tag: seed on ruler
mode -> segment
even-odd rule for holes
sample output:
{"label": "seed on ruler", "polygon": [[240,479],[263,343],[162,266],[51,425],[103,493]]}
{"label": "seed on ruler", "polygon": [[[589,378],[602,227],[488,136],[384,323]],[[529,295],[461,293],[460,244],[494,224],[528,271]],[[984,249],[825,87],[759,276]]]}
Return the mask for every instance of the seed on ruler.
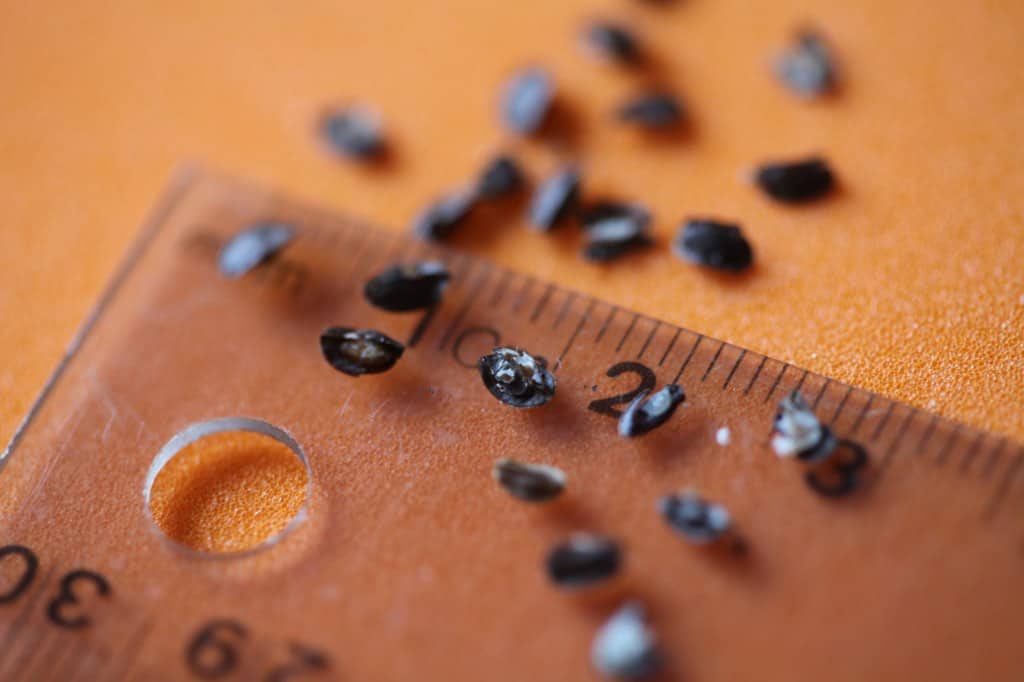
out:
{"label": "seed on ruler", "polygon": [[576,166],[566,166],[537,186],[530,203],[529,212],[529,220],[534,227],[543,231],[547,231],[554,227],[575,209],[579,199],[580,189],[580,174]]}
{"label": "seed on ruler", "polygon": [[495,480],[513,496],[529,502],[544,502],[558,496],[565,487],[566,475],[562,470],[552,466],[523,463],[507,458],[503,458],[496,461],[492,471]]}
{"label": "seed on ruler", "polygon": [[329,327],[322,333],[320,339],[321,349],[326,360],[334,368],[348,375],[355,376],[384,372],[392,367],[403,354],[404,345],[380,332],[373,330],[359,330],[342,327]]}
{"label": "seed on ruler", "polygon": [[640,206],[615,202],[602,202],[587,209],[581,217],[587,238],[582,254],[585,259],[592,262],[606,262],[615,259],[632,250],[651,245],[651,240],[647,233],[650,216],[649,212]]}
{"label": "seed on ruler", "polygon": [[294,239],[295,230],[291,225],[269,222],[260,222],[235,235],[220,251],[218,264],[222,275],[233,278],[242,276],[258,265],[271,259]]}
{"label": "seed on ruler", "polygon": [[477,195],[480,199],[493,199],[516,193],[525,185],[525,176],[518,162],[511,155],[503,154],[493,159],[482,171],[478,180],[476,191]]}
{"label": "seed on ruler", "polygon": [[776,200],[788,203],[796,203],[808,201],[821,197],[830,191],[834,184],[834,176],[826,161],[821,158],[815,157],[793,162],[763,164],[756,170],[755,181],[763,191]]}
{"label": "seed on ruler", "polygon": [[424,261],[405,264],[397,264],[392,266],[370,279],[364,286],[364,295],[373,306],[392,312],[401,312],[425,309],[437,303],[450,277],[449,273],[441,261]]}
{"label": "seed on ruler", "polygon": [[651,130],[663,130],[676,125],[683,119],[684,109],[678,98],[671,94],[660,92],[653,92],[641,95],[624,103],[617,111],[617,116],[620,121]]}
{"label": "seed on ruler", "polygon": [[598,631],[593,641],[591,651],[591,661],[594,668],[601,674],[607,677],[626,680],[638,679],[656,674],[661,666],[661,657],[659,653],[655,634],[645,623],[645,610],[639,602],[629,602],[620,608]]}
{"label": "seed on ruler", "polygon": [[506,84],[501,105],[502,120],[512,132],[523,135],[529,135],[537,132],[542,128],[552,109],[555,91],[554,81],[546,70],[539,67],[529,67],[518,72]]}
{"label": "seed on ruler", "polygon": [[797,35],[794,43],[777,60],[775,66],[776,75],[789,90],[799,97],[809,99],[821,96],[833,88],[836,80],[836,70],[831,52],[823,38],[818,34],[810,30],[804,30]]}
{"label": "seed on ruler", "polygon": [[632,65],[640,61],[641,53],[638,42],[633,34],[625,26],[605,21],[598,21],[588,25],[583,34],[583,40],[586,47],[600,57],[626,65]]}
{"label": "seed on ruler", "polygon": [[554,547],[549,553],[546,560],[546,568],[550,579],[561,587],[574,588],[585,587],[612,577],[618,571],[621,561],[620,549],[615,541],[606,537],[584,533],[579,533],[571,536],[564,542]]}
{"label": "seed on ruler", "polygon": [[683,225],[673,243],[673,251],[683,259],[699,265],[723,270],[738,271],[746,269],[752,264],[753,256],[752,248],[743,235],[738,225],[703,219],[690,219]]}
{"label": "seed on ruler", "polygon": [[461,190],[455,193],[437,200],[426,208],[415,220],[412,230],[415,235],[423,239],[431,241],[443,241],[458,227],[465,222],[477,202],[477,196],[475,191]]}
{"label": "seed on ruler", "polygon": [[525,351],[510,347],[495,347],[493,352],[480,358],[478,365],[483,382],[492,395],[504,404],[518,408],[530,408],[545,405],[555,393],[556,383],[554,376],[547,370],[544,358],[536,358]]}
{"label": "seed on ruler", "polygon": [[795,457],[807,461],[815,461],[825,459],[835,450],[837,443],[836,437],[828,427],[822,424],[807,405],[799,391],[793,391],[781,401],[773,423],[773,434],[771,442],[774,451],[780,457]]}
{"label": "seed on ruler", "polygon": [[380,154],[383,150],[384,143],[379,116],[370,110],[355,106],[328,112],[320,121],[320,131],[322,136],[336,153],[353,159],[364,160]]}
{"label": "seed on ruler", "polygon": [[727,510],[721,505],[703,500],[693,491],[684,491],[663,497],[658,502],[658,510],[668,524],[690,541],[696,544],[710,544],[722,538],[732,530],[731,517]]}
{"label": "seed on ruler", "polygon": [[618,423],[618,431],[621,437],[633,437],[645,434],[666,422],[685,399],[685,394],[681,386],[674,384],[670,384],[651,394],[644,392],[637,397],[622,414]]}

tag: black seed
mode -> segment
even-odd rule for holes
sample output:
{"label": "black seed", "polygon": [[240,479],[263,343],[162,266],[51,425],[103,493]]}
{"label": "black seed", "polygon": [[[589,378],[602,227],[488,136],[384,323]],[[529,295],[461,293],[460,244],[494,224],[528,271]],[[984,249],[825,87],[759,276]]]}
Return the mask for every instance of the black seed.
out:
{"label": "black seed", "polygon": [[478,365],[484,385],[499,401],[516,408],[531,408],[546,404],[553,396],[556,386],[556,382],[552,374],[546,370],[546,362],[542,357],[535,358],[525,351],[509,347],[495,347],[493,353],[480,358]]}
{"label": "black seed", "polygon": [[658,501],[658,510],[668,523],[690,541],[697,544],[710,544],[730,532],[732,525],[729,513],[723,506],[705,501],[691,491],[678,494],[665,496]]}
{"label": "black seed", "polygon": [[358,330],[341,327],[329,327],[322,333],[320,339],[321,349],[325,358],[332,367],[344,373],[354,376],[383,372],[391,368],[403,354],[404,346],[400,343],[378,331],[372,330]]}
{"label": "black seed", "polygon": [[572,165],[561,169],[554,175],[539,185],[533,195],[529,209],[529,220],[537,229],[545,231],[549,230],[566,217],[577,205],[580,192],[580,174],[577,168]]}
{"label": "black seed", "polygon": [[622,414],[618,423],[618,433],[624,437],[633,437],[645,434],[666,422],[685,399],[683,388],[676,384],[670,384],[651,394],[641,393]]}
{"label": "black seed", "polygon": [[425,309],[438,302],[450,276],[443,263],[435,260],[415,263],[394,265],[369,280],[364,287],[364,294],[368,301],[375,306],[393,312],[401,312]]}
{"label": "black seed", "polygon": [[429,206],[415,220],[412,230],[415,235],[423,239],[434,241],[440,241],[445,239],[458,227],[465,222],[477,202],[477,196],[475,192],[467,191],[461,191],[438,200]]}
{"label": "black seed", "polygon": [[222,274],[232,278],[242,276],[258,265],[272,258],[286,246],[294,237],[294,228],[286,224],[264,222],[256,224],[234,236],[220,251],[218,264]]}
{"label": "black seed", "polygon": [[755,180],[764,192],[777,200],[790,203],[798,203],[818,198],[830,191],[834,183],[834,176],[825,160],[820,158],[812,158],[805,160],[786,163],[769,163],[761,166],[756,170]]}
{"label": "black seed", "polygon": [[750,245],[744,237],[738,225],[721,223],[712,220],[694,219],[686,222],[681,229],[673,245],[674,252],[684,259],[703,266],[725,270],[739,271],[747,268],[752,264],[753,253]]}
{"label": "black seed", "polygon": [[640,61],[641,55],[638,42],[630,31],[621,25],[605,22],[597,22],[590,25],[586,30],[583,36],[585,44],[600,56],[628,65],[635,64]]}
{"label": "black seed", "polygon": [[587,242],[582,253],[586,260],[594,262],[604,262],[612,260],[632,250],[651,245],[651,238],[646,234],[651,215],[647,210],[639,206],[614,202],[603,202],[588,208],[581,217],[587,236]]}
{"label": "black seed", "polygon": [[513,496],[526,501],[535,502],[540,502],[552,499],[560,494],[564,488],[566,480],[565,472],[552,466],[521,463],[511,459],[504,458],[498,460],[495,464],[492,472],[495,479]]}
{"label": "black seed", "polygon": [[550,551],[546,560],[546,567],[550,579],[559,586],[572,588],[587,586],[606,579],[617,573],[621,560],[619,547],[613,540],[600,536],[580,533],[572,536],[565,542],[556,546]]}
{"label": "black seed", "polygon": [[327,113],[321,120],[320,130],[323,137],[337,153],[355,159],[367,159],[382,152],[384,145],[379,118],[371,112],[360,108],[352,107]]}
{"label": "black seed", "polygon": [[505,89],[502,104],[502,116],[505,123],[513,132],[526,135],[538,132],[545,122],[551,110],[554,97],[554,82],[546,70],[536,67],[532,67],[522,70],[511,78]]}
{"label": "black seed", "polygon": [[591,661],[594,668],[602,675],[618,679],[629,680],[638,679],[656,674],[661,667],[661,657],[658,650],[656,637],[651,629],[645,624],[645,615],[643,606],[635,602],[630,602],[619,609],[598,631],[593,641],[591,651]]}
{"label": "black seed", "polygon": [[836,70],[829,48],[822,37],[811,31],[804,31],[798,35],[794,44],[777,60],[776,67],[777,76],[794,94],[806,98],[819,97],[834,88],[836,77]]}
{"label": "black seed", "polygon": [[794,391],[781,400],[773,424],[772,448],[779,457],[788,457],[795,456],[799,459],[807,461],[817,461],[825,459],[835,451],[837,444],[837,439],[831,430],[820,422],[798,391]]}
{"label": "black seed", "polygon": [[525,185],[525,175],[516,160],[508,155],[500,155],[490,162],[481,173],[477,186],[477,196],[482,199],[491,199],[514,193],[520,190]]}
{"label": "black seed", "polygon": [[620,107],[617,113],[619,120],[649,129],[665,129],[676,125],[682,120],[684,109],[676,97],[667,93],[648,93],[640,96],[627,102]]}

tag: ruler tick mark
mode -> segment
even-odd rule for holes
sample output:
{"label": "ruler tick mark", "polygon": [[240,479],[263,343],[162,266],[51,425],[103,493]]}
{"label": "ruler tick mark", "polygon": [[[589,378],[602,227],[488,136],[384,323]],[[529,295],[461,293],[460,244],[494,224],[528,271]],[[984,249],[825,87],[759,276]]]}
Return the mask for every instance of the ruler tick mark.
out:
{"label": "ruler tick mark", "polygon": [[[448,326],[438,344],[438,351],[443,350],[454,333],[470,309],[482,289],[489,273],[485,270],[480,277],[469,293],[462,307]],[[467,275],[470,268],[467,268],[466,273]]]}
{"label": "ruler tick mark", "polygon": [[833,414],[829,422],[830,427],[835,423],[840,415],[853,391],[853,387],[849,385],[844,395]]}
{"label": "ruler tick mark", "polygon": [[943,466],[952,449],[953,445],[956,441],[961,429],[959,424],[955,424],[952,431],[943,448],[934,459],[937,466]]}
{"label": "ruler tick mark", "polygon": [[588,305],[574,330],[567,341],[565,346],[555,362],[553,369],[556,370],[560,367],[564,359],[570,350],[576,338],[586,323],[590,319],[590,315],[597,303],[596,299],[591,299]]}
{"label": "ruler tick mark", "polygon": [[661,323],[660,321],[656,321],[653,327],[639,351],[637,355],[637,360],[642,359],[644,353],[653,339],[656,333],[660,327]]}
{"label": "ruler tick mark", "polygon": [[811,411],[815,410],[818,406],[824,395],[829,385],[830,385],[831,379],[827,378],[826,379],[819,392],[813,401],[811,405]]}
{"label": "ruler tick mark", "polygon": [[706,380],[721,354],[724,348],[725,344],[724,342],[721,342],[719,347],[716,351],[711,360],[708,366],[701,377],[700,382],[702,383]]}
{"label": "ruler tick mark", "polygon": [[603,337],[608,327],[615,315],[619,310],[618,306],[613,305],[611,307],[609,315],[600,329],[595,339],[595,345],[599,343]]}
{"label": "ruler tick mark", "polygon": [[567,314],[572,304],[578,296],[576,292],[570,292],[566,300],[555,319],[552,326],[553,330],[557,328]]}
{"label": "ruler tick mark", "polygon": [[937,425],[939,420],[938,415],[933,414],[924,432],[915,449],[915,451],[920,452],[923,450],[925,444]]}
{"label": "ruler tick mark", "polygon": [[728,386],[730,382],[741,363],[747,353],[746,349],[742,349],[729,372],[722,386],[722,390],[725,390]]}
{"label": "ruler tick mark", "polygon": [[958,473],[963,474],[967,473],[976,454],[985,436],[984,432],[980,432],[966,452],[961,460]]}
{"label": "ruler tick mark", "polygon": [[616,348],[616,352],[619,352],[623,346],[633,330],[639,318],[639,314],[634,314],[633,317]]}
{"label": "ruler tick mark", "polygon": [[762,356],[753,376],[744,390],[742,395],[748,395],[752,389],[761,373],[767,361],[767,356]]}
{"label": "ruler tick mark", "polygon": [[985,521],[990,521],[995,517],[1019,470],[1024,459],[1024,454],[1018,453],[1016,458],[1013,462],[1007,469],[1000,483],[984,516]]}
{"label": "ruler tick mark", "polygon": [[894,401],[889,401],[889,405],[881,420],[875,430],[872,434],[871,439],[873,440],[877,439],[884,429],[894,409],[895,405]]}
{"label": "ruler tick mark", "polygon": [[703,334],[699,334],[697,340],[691,348],[682,365],[676,374],[672,382],[670,383],[677,383],[691,360],[697,348],[705,338]]}
{"label": "ruler tick mark", "polygon": [[915,414],[914,410],[910,409],[903,421],[896,435],[888,448],[880,464],[881,469],[885,469],[888,465],[891,458],[895,453],[907,429]]}
{"label": "ruler tick mark", "polygon": [[682,329],[677,327],[675,333],[667,347],[658,363],[658,366],[661,367],[664,363],[674,346],[678,339],[681,333]]}
{"label": "ruler tick mark", "polygon": [[502,299],[513,276],[513,272],[506,271],[496,287],[494,295],[490,302],[490,307],[496,307]]}
{"label": "ruler tick mark", "polygon": [[868,399],[863,407],[850,431],[851,435],[856,433],[867,415],[874,400],[874,394],[869,394]]}
{"label": "ruler tick mark", "polygon": [[546,288],[544,293],[538,302],[530,318],[530,323],[535,323],[539,317],[544,308],[547,304],[555,288],[554,284],[549,284]]}
{"label": "ruler tick mark", "polygon": [[523,288],[511,306],[511,311],[514,313],[518,313],[519,309],[527,296],[535,281],[532,277],[528,277]]}
{"label": "ruler tick mark", "polygon": [[1007,443],[1007,439],[1005,437],[1000,439],[998,444],[990,454],[986,463],[982,470],[981,475],[982,478],[987,479],[995,469],[1004,448]]}
{"label": "ruler tick mark", "polygon": [[783,363],[782,369],[776,378],[769,391],[764,398],[763,403],[768,403],[779,384],[783,376],[790,365],[787,363]]}

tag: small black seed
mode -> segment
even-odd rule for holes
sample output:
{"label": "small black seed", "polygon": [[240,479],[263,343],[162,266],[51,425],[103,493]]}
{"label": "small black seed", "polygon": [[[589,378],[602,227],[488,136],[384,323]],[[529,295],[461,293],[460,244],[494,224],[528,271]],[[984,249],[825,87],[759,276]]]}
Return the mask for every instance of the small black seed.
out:
{"label": "small black seed", "polygon": [[538,132],[544,124],[552,108],[555,88],[553,79],[543,68],[531,67],[519,72],[511,78],[505,88],[502,103],[502,116],[505,123],[513,132],[524,135],[532,134]]}
{"label": "small black seed", "polygon": [[542,231],[546,231],[551,229],[573,211],[578,203],[580,191],[580,174],[577,168],[573,166],[563,168],[539,185],[533,195],[529,209],[529,219],[533,226]]}
{"label": "small black seed", "polygon": [[415,220],[412,230],[416,236],[431,241],[443,241],[458,227],[466,221],[478,201],[476,192],[468,191],[460,191],[436,201],[425,209]]}
{"label": "small black seed", "polygon": [[382,153],[384,145],[379,118],[372,112],[356,107],[329,112],[321,119],[320,129],[323,137],[337,153],[355,159],[367,159]]}
{"label": "small black seed", "polygon": [[535,502],[546,501],[558,496],[565,487],[566,477],[563,471],[554,467],[543,465],[521,463],[511,459],[503,458],[496,462],[492,471],[494,478],[513,496],[526,501]]}
{"label": "small black seed", "polygon": [[780,80],[795,94],[801,97],[810,99],[823,95],[834,88],[836,77],[836,71],[830,50],[822,37],[812,31],[804,31],[798,35],[794,44],[776,61],[776,73]]}
{"label": "small black seed", "polygon": [[602,57],[629,65],[635,64],[640,61],[641,53],[638,42],[633,34],[623,26],[607,22],[595,22],[588,27],[583,35],[586,46]]}
{"label": "small black seed", "polygon": [[477,196],[482,199],[492,199],[515,193],[524,187],[525,181],[525,176],[520,166],[512,156],[502,154],[492,160],[483,170],[477,184]]}
{"label": "small black seed", "polygon": [[618,433],[624,437],[633,437],[645,434],[665,423],[685,400],[685,394],[681,386],[674,384],[670,384],[651,394],[641,393],[622,414],[618,423]]}
{"label": "small black seed", "polygon": [[667,93],[650,93],[642,95],[623,104],[617,111],[617,116],[621,121],[637,125],[652,130],[669,128],[676,125],[682,120],[684,109],[676,97]]}
{"label": "small black seed", "polygon": [[547,573],[552,581],[562,587],[574,588],[587,586],[604,580],[616,574],[621,562],[619,546],[612,540],[601,536],[580,533],[572,536],[565,542],[554,547],[549,553],[546,560]]}
{"label": "small black seed", "polygon": [[772,448],[777,455],[782,458],[795,456],[799,459],[807,461],[817,461],[824,460],[835,451],[838,442],[833,432],[820,422],[798,391],[794,391],[781,400],[773,424]]}
{"label": "small black seed", "polygon": [[372,330],[358,330],[341,327],[329,327],[322,333],[320,339],[321,349],[325,358],[332,367],[346,374],[354,376],[384,372],[392,367],[403,354],[404,346],[400,343],[378,331]]}
{"label": "small black seed", "polygon": [[218,265],[222,274],[232,278],[242,276],[258,265],[269,260],[282,250],[294,237],[294,228],[286,224],[263,222],[255,224],[234,236],[220,251]]}
{"label": "small black seed", "polygon": [[535,358],[528,353],[519,349],[508,347],[496,347],[491,354],[481,357],[478,363],[479,370],[484,384],[491,394],[503,403],[518,408],[531,408],[546,404],[554,394],[556,386],[555,378],[546,368],[546,362],[542,357]]}
{"label": "small black seed", "polygon": [[658,503],[658,510],[669,524],[690,541],[697,544],[710,544],[730,532],[732,525],[729,513],[723,506],[705,501],[691,491],[662,497]]}
{"label": "small black seed", "polygon": [[450,276],[443,263],[436,261],[420,262],[394,265],[369,280],[364,287],[364,294],[368,301],[375,306],[393,312],[401,312],[425,309],[438,302]]}
{"label": "small black seed", "polygon": [[661,657],[658,650],[656,636],[646,624],[643,606],[636,602],[630,602],[623,606],[603,625],[594,638],[591,650],[591,664],[601,674],[608,677],[625,680],[635,680],[656,674],[661,669]]}
{"label": "small black seed", "polygon": [[647,210],[639,206],[614,202],[603,202],[590,207],[582,213],[581,219],[587,235],[587,241],[582,253],[585,259],[592,262],[606,262],[619,257],[634,249],[649,246],[652,242],[646,231],[650,221],[650,215]]}
{"label": "small black seed", "polygon": [[699,265],[718,269],[736,271],[744,270],[752,264],[753,254],[751,247],[743,235],[738,225],[721,223],[712,220],[695,219],[686,221],[673,244],[674,251],[682,258]]}
{"label": "small black seed", "polygon": [[834,176],[825,160],[820,158],[811,158],[806,160],[784,163],[770,163],[761,165],[756,171],[755,180],[762,190],[772,197],[782,202],[795,203],[803,202],[819,198],[830,191],[834,183]]}

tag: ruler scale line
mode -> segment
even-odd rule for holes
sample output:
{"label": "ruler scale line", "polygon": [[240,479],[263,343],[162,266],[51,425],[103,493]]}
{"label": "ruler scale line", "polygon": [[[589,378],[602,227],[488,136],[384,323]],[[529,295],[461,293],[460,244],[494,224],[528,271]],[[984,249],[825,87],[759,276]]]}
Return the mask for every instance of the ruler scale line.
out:
{"label": "ruler scale line", "polygon": [[846,405],[853,392],[853,386],[847,386],[847,390],[837,406],[829,422],[830,427],[835,424]]}
{"label": "ruler scale line", "polygon": [[829,386],[832,380],[826,377],[826,379],[823,383],[822,387],[818,393],[810,406],[812,411],[816,410],[818,406]]}
{"label": "ruler scale line", "polygon": [[622,348],[631,334],[639,318],[639,314],[634,314],[634,315],[623,335],[615,349],[617,353],[621,351]]}
{"label": "ruler scale line", "polygon": [[680,367],[671,383],[677,383],[691,360],[698,347],[705,338],[702,334],[699,334],[697,339],[687,355],[681,367]]}
{"label": "ruler scale line", "polygon": [[566,300],[552,325],[552,330],[556,330],[565,317],[578,296],[576,292],[569,292]]}
{"label": "ruler scale line", "polygon": [[888,467],[890,460],[895,453],[901,441],[916,413],[912,408],[907,414],[900,426],[890,445],[887,449],[880,464],[882,470]]}
{"label": "ruler scale line", "polygon": [[935,459],[935,464],[940,467],[944,465],[945,462],[952,450],[953,446],[959,435],[961,430],[959,424],[955,424],[953,430],[942,449],[940,450]]}
{"label": "ruler scale line", "polygon": [[881,420],[874,431],[871,436],[871,440],[877,440],[883,431],[889,420],[893,412],[896,403],[890,400],[887,408]]}
{"label": "ruler scale line", "polygon": [[973,460],[983,441],[985,436],[984,432],[980,432],[969,448],[962,457],[959,468],[959,472],[961,475],[966,473],[969,469]]}
{"label": "ruler scale line", "polygon": [[995,469],[1004,449],[1007,444],[1007,439],[1004,437],[999,440],[997,445],[990,454],[986,463],[982,470],[981,475],[982,478],[987,479]]}
{"label": "ruler scale line", "polygon": [[1017,456],[1007,468],[1005,473],[996,491],[984,516],[985,521],[990,521],[995,518],[1008,492],[1015,480],[1024,460],[1024,451],[1018,451]]}
{"label": "ruler scale line", "polygon": [[702,383],[706,380],[720,356],[725,346],[725,342],[721,342],[718,348],[712,358],[708,366],[701,377],[700,382]]}
{"label": "ruler scale line", "polygon": [[660,327],[661,323],[660,321],[656,321],[645,341],[637,354],[636,359],[641,360],[649,345],[655,336]]}
{"label": "ruler scale line", "polygon": [[546,306],[551,296],[555,289],[555,284],[549,284],[546,288],[538,303],[530,317],[530,323],[536,323],[543,310]]}
{"label": "ruler scale line", "polygon": [[[448,342],[467,314],[483,288],[483,282],[489,273],[485,272],[481,275],[481,278],[470,291],[463,305],[447,327],[439,342],[437,347],[439,351],[444,350]],[[465,270],[464,276],[471,272],[471,266]]]}
{"label": "ruler scale line", "polygon": [[569,352],[578,335],[584,327],[597,303],[596,299],[591,299],[587,307],[581,317],[576,327],[567,341],[562,351],[559,355],[553,368],[557,369],[562,365],[563,361]]}
{"label": "ruler scale line", "polygon": [[595,339],[595,345],[599,344],[609,326],[619,309],[617,305],[612,305],[608,316],[598,333]]}
{"label": "ruler scale line", "polygon": [[767,361],[768,357],[762,355],[759,363],[751,379],[743,392],[743,395],[748,395],[752,389],[761,373]]}
{"label": "ruler scale line", "polygon": [[722,386],[722,390],[726,390],[728,386],[740,365],[747,354],[747,349],[742,349],[729,372]]}
{"label": "ruler scale line", "polygon": [[658,363],[659,367],[663,366],[664,363],[671,351],[674,347],[680,335],[681,335],[682,329],[676,326],[676,330],[673,336],[661,357]]}
{"label": "ruler scale line", "polygon": [[762,402],[766,404],[768,403],[790,365],[787,363],[783,363],[781,370],[772,384],[768,392]]}

